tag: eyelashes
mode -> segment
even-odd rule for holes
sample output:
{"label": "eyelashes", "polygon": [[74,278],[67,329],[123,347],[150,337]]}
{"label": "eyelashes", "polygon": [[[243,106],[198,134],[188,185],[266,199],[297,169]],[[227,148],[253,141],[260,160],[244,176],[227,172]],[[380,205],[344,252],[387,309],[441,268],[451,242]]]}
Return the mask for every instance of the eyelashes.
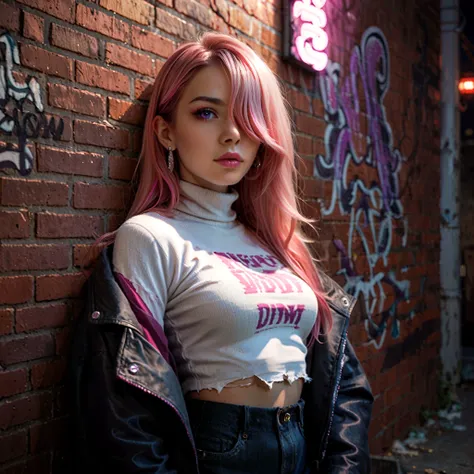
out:
{"label": "eyelashes", "polygon": [[216,119],[217,117],[216,113],[211,109],[209,108],[201,108],[192,114],[198,118],[198,119],[206,121],[211,120],[209,119],[214,118],[210,116],[213,115]]}

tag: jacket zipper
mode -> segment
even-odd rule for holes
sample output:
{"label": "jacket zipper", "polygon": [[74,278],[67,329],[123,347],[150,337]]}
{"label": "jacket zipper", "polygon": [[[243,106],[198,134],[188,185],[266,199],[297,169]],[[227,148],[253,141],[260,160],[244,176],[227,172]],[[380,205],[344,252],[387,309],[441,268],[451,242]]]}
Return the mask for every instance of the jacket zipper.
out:
{"label": "jacket zipper", "polygon": [[330,418],[327,431],[326,431],[324,439],[321,461],[325,458],[327,447],[329,437],[332,426],[334,416],[335,408],[336,401],[340,386],[340,381],[342,376],[342,372],[344,363],[344,356],[345,348],[347,341],[347,333],[345,329],[342,337],[343,337],[342,345],[340,355],[340,360],[338,366],[338,370],[335,387],[334,389],[331,406],[331,411]]}
{"label": "jacket zipper", "polygon": [[175,406],[170,403],[166,400],[155,393],[138,384],[137,384],[122,376],[118,375],[117,376],[119,379],[143,391],[148,394],[153,396],[164,402],[174,410],[182,422],[186,430],[187,435],[193,449],[196,465],[196,472],[199,474],[199,468],[198,463],[197,452],[194,444],[193,439],[189,431],[183,418]]}

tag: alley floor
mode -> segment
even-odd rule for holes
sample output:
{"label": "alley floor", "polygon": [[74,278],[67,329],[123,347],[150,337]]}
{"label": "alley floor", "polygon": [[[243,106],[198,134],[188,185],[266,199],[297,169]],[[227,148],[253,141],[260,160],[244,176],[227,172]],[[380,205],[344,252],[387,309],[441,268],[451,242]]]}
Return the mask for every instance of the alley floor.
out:
{"label": "alley floor", "polygon": [[462,405],[462,411],[461,418],[455,422],[461,425],[465,425],[467,429],[464,431],[442,431],[440,435],[432,434],[428,437],[428,441],[422,445],[424,449],[418,456],[398,456],[400,463],[407,474],[446,474],[474,474],[474,382],[467,385],[463,385],[458,388],[458,393],[459,399]]}

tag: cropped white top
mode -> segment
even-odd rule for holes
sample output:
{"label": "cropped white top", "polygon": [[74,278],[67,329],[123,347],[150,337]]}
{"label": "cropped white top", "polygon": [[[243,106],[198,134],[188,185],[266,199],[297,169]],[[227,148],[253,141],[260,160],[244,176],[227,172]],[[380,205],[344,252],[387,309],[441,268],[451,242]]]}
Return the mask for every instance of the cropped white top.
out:
{"label": "cropped white top", "polygon": [[164,329],[184,393],[206,389],[220,390],[229,383],[255,375],[270,386],[276,381],[293,381],[301,377],[307,381],[305,358],[307,351],[305,342],[315,322],[317,313],[317,300],[315,294],[307,284],[256,243],[237,220],[231,206],[238,197],[237,192],[219,193],[182,181],[180,202],[172,218],[164,217],[156,213],[143,214],[127,220],[119,229],[115,241],[113,261],[115,272],[128,282],[146,307],[151,318]]}

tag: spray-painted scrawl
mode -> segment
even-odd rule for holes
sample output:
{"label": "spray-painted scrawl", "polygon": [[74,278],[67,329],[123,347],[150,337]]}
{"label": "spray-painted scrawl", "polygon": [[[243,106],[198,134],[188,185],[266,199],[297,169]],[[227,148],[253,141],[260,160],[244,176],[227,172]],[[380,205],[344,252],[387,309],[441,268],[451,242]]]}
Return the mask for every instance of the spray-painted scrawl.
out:
{"label": "spray-painted scrawl", "polygon": [[[341,215],[350,215],[350,229],[347,242],[337,239],[333,241],[341,257],[341,273],[346,278],[345,290],[364,301],[367,318],[365,324],[371,343],[378,347],[382,345],[390,322],[393,337],[399,337],[399,304],[407,301],[410,293],[410,282],[398,278],[395,271],[387,264],[394,234],[401,236],[402,246],[406,246],[407,222],[399,195],[399,171],[404,160],[399,150],[394,147],[392,131],[385,114],[384,99],[390,84],[390,61],[388,44],[384,35],[380,29],[373,27],[364,32],[360,46],[355,46],[350,59],[350,74],[343,80],[340,64],[330,62],[326,70],[320,77],[321,94],[325,109],[325,117],[328,124],[325,135],[326,156],[318,155],[314,162],[314,176],[333,182],[332,196],[329,202],[321,201],[322,215],[331,215],[338,205]],[[363,152],[359,154],[361,125],[362,120],[366,121],[367,129]],[[365,271],[358,271],[356,264],[357,252],[367,260]],[[363,91],[363,98],[359,97],[359,80]],[[361,110],[362,100],[365,104],[365,117]],[[410,311],[409,317],[414,317],[414,311]]]}
{"label": "spray-painted scrawl", "polygon": [[[0,130],[7,134],[7,145],[0,145],[0,168],[14,168],[24,175],[31,173],[33,165],[33,157],[27,146],[27,139],[40,137],[60,139],[64,128],[64,123],[61,118],[57,124],[53,117],[49,121],[44,113],[44,108],[41,98],[41,93],[38,81],[33,77],[27,77],[25,83],[16,82],[13,73],[13,64],[19,65],[20,61],[18,49],[16,42],[7,32],[0,36],[1,59],[0,64]],[[24,110],[31,103],[34,107],[34,111]],[[9,137],[16,137],[16,143],[9,142]]]}

